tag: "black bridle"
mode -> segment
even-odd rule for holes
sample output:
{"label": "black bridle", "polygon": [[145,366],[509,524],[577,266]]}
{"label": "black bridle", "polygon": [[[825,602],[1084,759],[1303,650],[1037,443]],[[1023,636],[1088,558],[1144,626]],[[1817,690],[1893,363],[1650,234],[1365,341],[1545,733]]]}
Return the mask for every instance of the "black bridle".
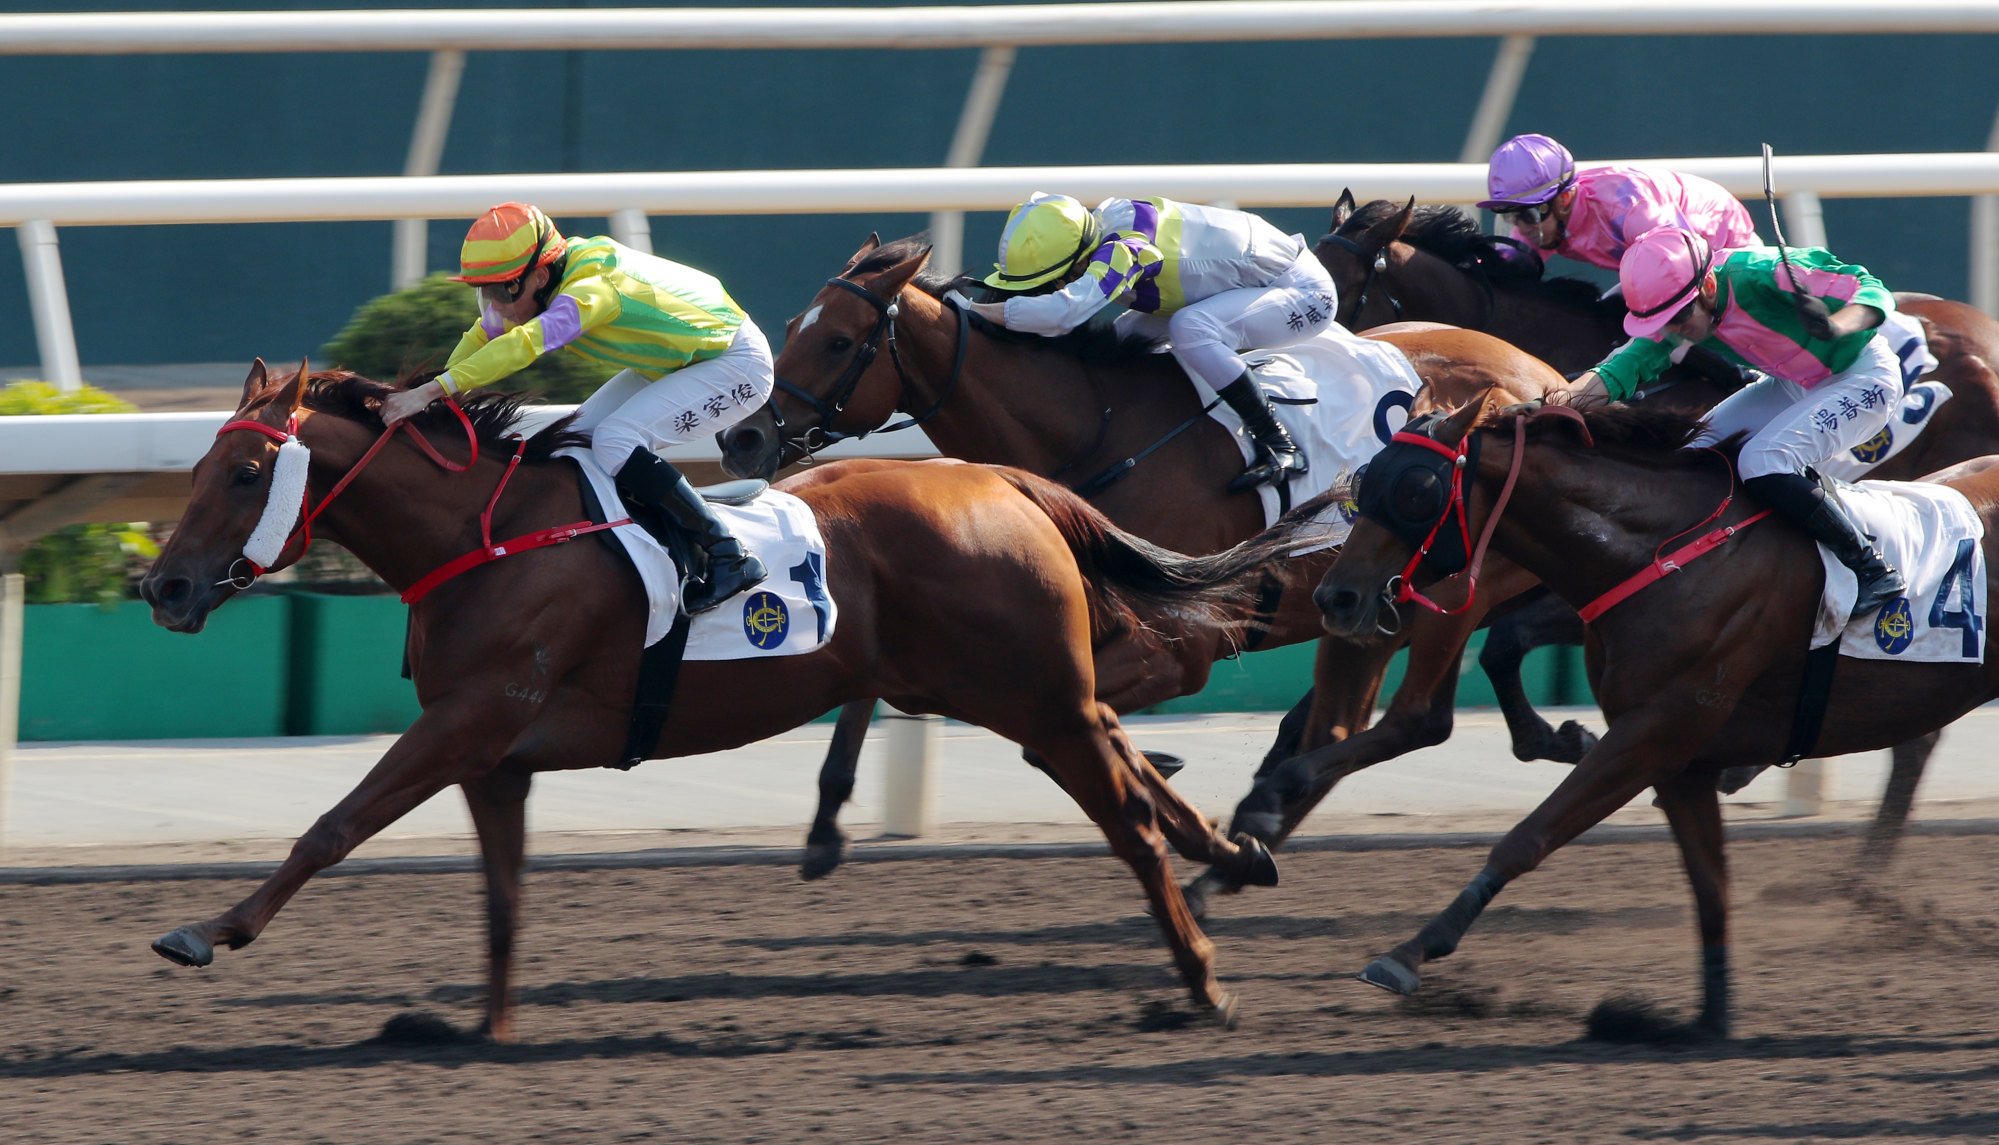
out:
{"label": "black bridle", "polygon": [[[1371,252],[1349,238],[1333,232],[1323,239],[1357,256],[1368,266],[1350,314],[1340,321],[1342,325],[1352,328],[1353,324],[1364,311],[1370,291],[1387,265],[1386,250]],[[1403,321],[1403,305],[1384,282],[1383,291],[1396,321]]]}
{"label": "black bridle", "polygon": [[[967,312],[949,299],[944,301],[957,315],[957,339],[950,373],[937,399],[924,411],[894,423],[853,432],[836,429],[832,424],[853,397],[861,380],[875,360],[885,339],[901,390],[893,408],[901,411],[913,390],[910,373],[900,356],[895,324],[900,311],[900,295],[886,302],[853,280],[837,277],[827,280],[827,285],[848,291],[867,301],[877,312],[877,319],[829,393],[824,398],[782,378],[775,378],[775,388],[799,400],[818,415],[818,423],[807,427],[793,440],[784,433],[786,423],[774,400],[769,405],[780,443],[780,465],[807,458],[824,448],[845,440],[857,440],[876,432],[893,432],[921,425],[935,415],[952,395],[962,374],[968,345],[969,319]],[[796,456],[786,458],[785,454],[796,449]]]}

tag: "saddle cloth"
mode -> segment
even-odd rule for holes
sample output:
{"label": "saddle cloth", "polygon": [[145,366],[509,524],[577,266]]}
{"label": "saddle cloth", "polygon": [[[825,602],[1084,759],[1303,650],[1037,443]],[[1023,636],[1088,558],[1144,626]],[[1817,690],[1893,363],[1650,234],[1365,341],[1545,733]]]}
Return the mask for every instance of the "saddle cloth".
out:
{"label": "saddle cloth", "polygon": [[1841,487],[1841,498],[1863,532],[1875,537],[1887,561],[1901,572],[1911,588],[1876,612],[1846,622],[1858,590],[1856,576],[1820,545],[1819,550],[1826,572],[1821,608],[1811,647],[1819,648],[1840,637],[1840,655],[1868,659],[1955,663],[1983,663],[1987,605],[1986,565],[1980,541],[1984,532],[1983,522],[1963,494],[1937,483],[1870,481]]}
{"label": "saddle cloth", "polygon": [[[1347,480],[1353,471],[1373,457],[1406,422],[1415,395],[1423,382],[1401,351],[1389,343],[1363,338],[1334,325],[1311,340],[1276,351],[1256,353],[1248,359],[1278,418],[1304,452],[1310,467],[1307,473],[1288,482],[1289,504],[1294,506]],[[1210,414],[1231,432],[1247,463],[1255,458],[1254,447],[1235,412],[1222,402]],[[1352,526],[1353,514],[1329,512],[1325,523],[1333,532],[1325,538],[1325,548],[1343,543]],[[1264,506],[1266,525],[1275,523],[1282,509],[1276,489],[1265,485],[1258,490]]]}
{"label": "saddle cloth", "polygon": [[[710,507],[749,550],[761,559],[771,574],[766,582],[692,619],[684,658],[691,660],[722,660],[795,655],[816,651],[832,637],[837,616],[825,570],[825,542],[810,508],[796,496],[768,489],[743,507],[712,503]],[[668,634],[679,607],[682,576],[667,552],[643,527],[635,524],[611,530],[632,560],[645,587],[648,604],[645,646],[649,647]],[[575,460],[607,513],[622,515],[621,500],[612,477],[594,462],[587,450],[571,448],[557,453]]]}

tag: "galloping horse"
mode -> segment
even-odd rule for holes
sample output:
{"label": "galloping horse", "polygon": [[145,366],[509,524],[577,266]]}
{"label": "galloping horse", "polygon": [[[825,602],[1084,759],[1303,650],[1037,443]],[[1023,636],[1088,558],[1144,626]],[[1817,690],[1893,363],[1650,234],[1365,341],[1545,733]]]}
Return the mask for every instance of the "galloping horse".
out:
{"label": "galloping horse", "polygon": [[[1001,462],[1070,483],[1119,525],[1177,552],[1213,552],[1255,534],[1264,520],[1257,495],[1225,491],[1244,461],[1229,433],[1204,414],[1197,392],[1174,360],[1149,342],[1116,339],[1097,329],[1052,339],[995,328],[942,301],[949,289],[980,289],[969,280],[923,275],[930,247],[914,237],[880,245],[872,235],[787,327],[786,345],[776,364],[780,390],[766,407],[721,436],[726,467],[737,476],[769,476],[819,443],[873,432],[899,410],[910,416],[894,428],[919,423],[943,454],[975,461]],[[1404,351],[1426,382],[1414,412],[1440,402],[1456,406],[1492,384],[1520,397],[1537,396],[1561,381],[1547,366],[1487,335],[1445,328],[1407,326],[1374,333]],[[1337,641],[1320,647],[1314,690],[1288,716],[1265,765],[1366,727],[1391,649],[1359,649]],[[1121,712],[1200,690],[1214,660],[1237,651],[1236,642],[1219,636],[1181,641],[1173,672],[1111,654],[1098,659],[1098,696]],[[844,711],[820,781],[820,803],[808,841],[804,873],[815,878],[838,865],[844,836],[834,819],[850,793],[871,702]],[[1308,593],[1330,556],[1305,557],[1269,582],[1251,646],[1272,647],[1325,636]],[[1428,713],[1440,691],[1447,712],[1458,666],[1454,632],[1439,639],[1420,636],[1397,704]],[[1381,437],[1388,437],[1383,411],[1368,410]]]}
{"label": "galloping horse", "polygon": [[[1589,369],[1626,340],[1619,303],[1600,300],[1598,287],[1580,279],[1543,277],[1539,256],[1510,254],[1470,216],[1455,208],[1378,200],[1358,207],[1344,191],[1332,212],[1332,230],[1315,249],[1340,288],[1341,320],[1349,324],[1408,319],[1443,322],[1485,331],[1529,351],[1569,375]],[[1897,307],[1922,319],[1938,368],[1933,376],[1953,393],[1915,442],[1865,475],[1870,479],[1911,479],[1999,448],[1999,322],[1970,306],[1929,295],[1898,293]],[[1533,710],[1519,682],[1519,661],[1533,646],[1581,643],[1582,627],[1572,611],[1551,600],[1545,606],[1522,609],[1494,625],[1479,659],[1500,695],[1517,756],[1575,762],[1595,738],[1572,720],[1557,731]],[[1868,854],[1884,860],[1894,845],[1936,736],[1928,736],[1897,747],[1887,793],[1867,842]],[[1704,411],[1727,392],[1700,372],[1679,368],[1641,398],[1644,404]]]}
{"label": "galloping horse", "polygon": [[[1131,749],[1113,713],[1097,700],[1093,651],[1114,648],[1141,659],[1178,634],[1223,625],[1264,565],[1296,544],[1281,528],[1216,557],[1181,558],[1121,532],[1073,494],[1019,471],[947,461],[867,461],[826,465],[786,485],[811,507],[826,539],[826,584],[841,616],[825,647],[792,657],[687,662],[651,758],[720,751],[788,730],[859,696],[882,696],[908,711],[940,713],[983,725],[1023,745],[1087,812],[1138,876],[1196,1005],[1229,1016],[1235,1004],[1214,976],[1212,951],[1170,874],[1166,846],[1266,886],[1277,872],[1261,845],[1229,842]],[[443,583],[413,606],[409,653],[422,714],[351,793],[317,821],[263,886],[218,917],[168,933],[153,948],[179,964],[207,965],[216,946],[248,945],[310,877],[445,787],[462,786],[478,833],[488,886],[490,967],[485,1032],[498,1039],[512,1035],[511,963],[524,847],[524,804],[534,772],[619,764],[637,684],[647,604],[632,563],[611,545],[569,543],[481,565]],[[518,444],[503,437],[518,418],[519,399],[482,397],[467,403],[470,470],[452,475],[423,434],[458,425],[442,408],[414,419],[416,445],[383,429],[378,406],[394,388],[344,373],[270,379],[260,360],[248,376],[240,409],[196,467],[190,504],[141,588],[161,626],[192,633],[258,571],[244,546],[264,522],[275,481],[290,480],[276,510],[300,497],[320,535],[344,545],[391,585],[406,592],[454,559],[505,550],[588,523],[577,470],[550,452],[586,440],[558,424]],[[280,568],[302,553],[301,532],[279,522],[262,559]],[[309,469],[289,455],[293,436],[309,450]]]}
{"label": "galloping horse", "polygon": [[[1422,963],[1449,954],[1498,890],[1650,786],[1669,819],[1693,888],[1703,952],[1702,1029],[1725,1034],[1730,1024],[1726,877],[1716,779],[1720,769],[1781,759],[1792,732],[1824,574],[1816,548],[1800,530],[1767,523],[1753,527],[1752,506],[1737,498],[1728,450],[1682,450],[1700,425],[1694,414],[1632,407],[1580,412],[1557,406],[1536,418],[1502,414],[1476,429],[1490,404],[1481,400],[1456,413],[1415,423],[1377,456],[1358,491],[1363,516],[1315,595],[1331,629],[1365,639],[1413,586],[1463,560],[1455,553],[1433,572],[1424,531],[1439,521],[1527,568],[1573,607],[1611,602],[1591,625],[1586,649],[1589,675],[1609,724],[1608,731],[1540,806],[1501,840],[1476,878],[1411,940],[1369,963],[1363,980],[1406,995],[1418,988]],[[1999,660],[1987,633],[1983,665],[1841,658],[1814,755],[1881,749],[1934,730],[1999,694]],[[1987,581],[1999,575],[1999,471],[1983,458],[1944,476],[1983,517]],[[1677,551],[1681,572],[1646,584],[1633,575],[1699,532],[1728,552],[1696,562]]]}

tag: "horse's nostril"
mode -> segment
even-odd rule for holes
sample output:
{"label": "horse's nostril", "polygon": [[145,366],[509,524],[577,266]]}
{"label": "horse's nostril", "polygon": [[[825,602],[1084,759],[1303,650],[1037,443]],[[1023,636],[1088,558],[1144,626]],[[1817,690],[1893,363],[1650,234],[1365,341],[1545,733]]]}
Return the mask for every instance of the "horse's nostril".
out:
{"label": "horse's nostril", "polygon": [[1328,593],[1322,592],[1316,595],[1321,611],[1329,615],[1349,616],[1360,605],[1360,594],[1356,591],[1345,587]]}
{"label": "horse's nostril", "polygon": [[156,581],[148,580],[142,587],[148,602],[155,606],[169,606],[182,603],[190,597],[193,583],[185,577],[174,577]]}

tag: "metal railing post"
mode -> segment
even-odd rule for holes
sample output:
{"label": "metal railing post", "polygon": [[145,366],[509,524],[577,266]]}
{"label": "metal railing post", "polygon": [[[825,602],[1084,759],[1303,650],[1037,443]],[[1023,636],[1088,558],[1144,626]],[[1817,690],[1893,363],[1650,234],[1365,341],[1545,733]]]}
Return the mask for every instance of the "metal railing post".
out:
{"label": "metal railing post", "polygon": [[47,220],[35,219],[22,222],[17,229],[44,379],[64,392],[73,392],[81,385],[80,369],[55,226]]}
{"label": "metal railing post", "polygon": [[[1985,313],[1999,318],[1999,195],[1984,194],[1972,197],[1969,240],[1970,260],[1970,303]],[[1999,152],[1999,112],[1995,112],[1994,120],[1986,145],[1987,152]]]}
{"label": "metal railing post", "polygon": [[1796,191],[1781,195],[1787,241],[1794,246],[1827,246],[1827,237],[1823,219],[1822,204],[1818,193],[1809,191]]}
{"label": "metal railing post", "polygon": [[0,572],[0,853],[5,849],[13,767],[12,758],[18,735],[18,715],[22,661],[25,589],[25,577],[19,572]]}
{"label": "metal railing post", "polygon": [[880,717],[885,723],[885,750],[886,754],[883,834],[897,837],[923,837],[934,830],[933,761],[942,721],[938,716],[905,714],[883,705]]}
{"label": "metal railing post", "polygon": [[628,247],[649,253],[653,250],[648,216],[641,210],[634,208],[625,208],[612,213],[609,219],[611,234],[616,241]]}
{"label": "metal railing post", "polygon": [[[1016,49],[1010,46],[986,47],[982,54],[964,105],[945,163],[945,167],[972,167],[978,165],[1009,76]],[[931,267],[954,274],[963,268],[963,211],[940,211],[932,213],[929,230],[932,247]]]}
{"label": "metal railing post", "polygon": [[[427,176],[437,174],[465,61],[464,51],[447,50],[433,52],[403,172],[405,176]],[[427,267],[427,219],[399,219],[394,222],[392,254],[392,288],[401,289],[423,279]]]}

